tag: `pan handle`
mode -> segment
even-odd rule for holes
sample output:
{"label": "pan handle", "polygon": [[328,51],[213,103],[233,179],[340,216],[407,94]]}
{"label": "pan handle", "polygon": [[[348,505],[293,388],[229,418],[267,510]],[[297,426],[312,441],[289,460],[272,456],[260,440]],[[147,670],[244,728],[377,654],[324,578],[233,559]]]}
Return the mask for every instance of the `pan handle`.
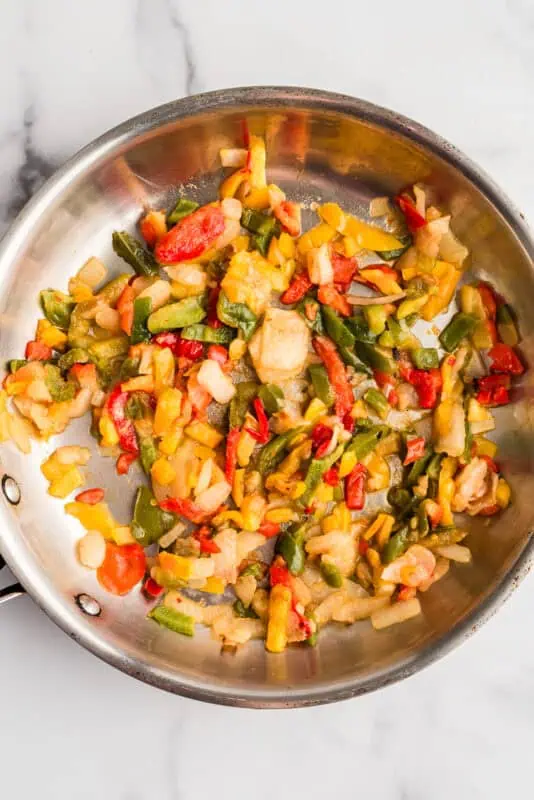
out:
{"label": "pan handle", "polygon": [[[0,605],[25,594],[25,590],[20,583],[16,583],[0,590]],[[0,571],[7,564],[0,554]]]}

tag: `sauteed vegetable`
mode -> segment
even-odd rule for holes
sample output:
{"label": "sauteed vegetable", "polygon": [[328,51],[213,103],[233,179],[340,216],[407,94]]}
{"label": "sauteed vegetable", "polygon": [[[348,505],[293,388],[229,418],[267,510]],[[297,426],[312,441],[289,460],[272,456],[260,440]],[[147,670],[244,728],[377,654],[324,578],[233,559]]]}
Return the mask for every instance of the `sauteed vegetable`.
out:
{"label": "sauteed vegetable", "polygon": [[[138,479],[130,520],[117,521],[106,502],[106,487],[85,486],[90,450],[76,445],[58,447],[41,465],[50,496],[67,501],[65,509],[86,532],[76,545],[79,558],[107,591],[119,595],[141,589],[151,603],[150,620],[183,635],[193,636],[198,623],[209,627],[224,647],[235,647],[262,637],[269,652],[280,653],[291,643],[316,644],[318,631],[330,622],[351,623],[368,618],[377,630],[421,614],[419,596],[447,573],[451,562],[469,563],[468,517],[498,515],[510,504],[511,491],[498,466],[496,445],[487,436],[495,427],[494,409],[508,404],[525,369],[518,347],[520,338],[513,310],[489,283],[464,280],[468,252],[451,231],[451,218],[432,202],[429,190],[417,185],[395,197],[373,199],[366,221],[331,202],[312,206],[317,222],[303,232],[300,206],[267,180],[265,144],[253,135],[244,149],[221,149],[222,166],[227,170],[216,201],[200,207],[194,199],[181,196],[170,210],[147,209],[139,223],[139,236],[116,230],[112,244],[125,272],[107,281],[107,267],[92,257],[69,282],[68,292],[47,288],[39,295],[43,314],[22,359],[11,360],[0,398],[0,437],[29,452],[31,437],[43,441],[63,432],[72,419],[86,415],[102,455],[115,459],[118,477],[130,473]],[[453,302],[456,311],[445,325],[441,316]]]}

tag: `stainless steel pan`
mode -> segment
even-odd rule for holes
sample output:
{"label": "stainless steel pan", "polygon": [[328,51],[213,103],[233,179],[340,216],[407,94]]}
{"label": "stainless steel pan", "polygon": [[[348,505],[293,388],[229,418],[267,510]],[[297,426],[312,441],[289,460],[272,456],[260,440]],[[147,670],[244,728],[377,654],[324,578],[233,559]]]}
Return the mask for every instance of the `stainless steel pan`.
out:
{"label": "stainless steel pan", "polygon": [[[371,197],[392,192],[417,180],[430,183],[454,215],[456,232],[473,253],[474,273],[489,278],[517,309],[523,335],[523,354],[533,364],[534,244],[520,217],[500,190],[472,162],[439,137],[406,118],[346,96],[294,88],[245,88],[201,95],[171,103],[134,118],[96,140],[67,163],[28,204],[2,243],[0,255],[0,358],[20,356],[38,315],[37,294],[44,285],[64,289],[69,276],[93,253],[116,270],[120,269],[110,247],[112,229],[133,226],[145,202],[160,208],[174,198],[180,184],[199,199],[213,198],[219,181],[218,148],[241,141],[243,122],[267,139],[270,177],[301,201],[326,198],[363,213]],[[502,462],[513,487],[514,505],[494,522],[476,522],[470,541],[474,556],[473,566],[458,566],[423,598],[424,616],[376,634],[367,623],[324,631],[317,648],[293,648],[283,655],[268,655],[259,641],[234,655],[222,654],[207,630],[188,641],[145,620],[146,604],[138,591],[121,600],[102,592],[92,574],[77,565],[74,549],[79,524],[64,514],[63,504],[49,497],[38,468],[45,454],[58,445],[57,440],[24,458],[8,444],[1,451],[0,551],[22,585],[45,612],[70,636],[92,652],[127,673],[162,688],[199,699],[235,705],[269,707],[311,705],[353,696],[404,678],[439,657],[468,636],[493,612],[529,568],[533,553],[530,537],[534,516],[533,431],[534,413],[528,393],[533,380],[528,375],[512,406],[499,412],[498,436]],[[96,485],[107,485],[116,516],[128,521],[133,487],[115,477],[113,465],[95,453],[91,467]],[[81,443],[89,441],[86,422],[81,421],[61,439]],[[1,593],[3,601],[22,592],[18,585]]]}

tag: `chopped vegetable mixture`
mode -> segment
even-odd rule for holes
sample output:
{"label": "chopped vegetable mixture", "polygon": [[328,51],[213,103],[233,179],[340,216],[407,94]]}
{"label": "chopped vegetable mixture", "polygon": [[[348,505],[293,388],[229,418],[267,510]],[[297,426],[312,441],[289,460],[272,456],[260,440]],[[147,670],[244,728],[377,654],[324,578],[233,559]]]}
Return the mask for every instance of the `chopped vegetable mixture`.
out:
{"label": "chopped vegetable mixture", "polygon": [[[200,207],[193,199],[181,196],[171,210],[147,209],[139,223],[140,239],[125,231],[113,233],[113,247],[125,271],[107,282],[106,266],[92,257],[69,282],[67,294],[52,288],[41,292],[42,317],[22,359],[11,360],[0,397],[0,437],[29,452],[31,437],[44,441],[63,432],[72,419],[87,415],[102,454],[115,460],[118,477],[140,467],[131,520],[117,521],[106,502],[106,487],[85,487],[89,448],[62,445],[41,466],[51,496],[68,501],[64,509],[87,531],[77,544],[78,557],[107,591],[121,596],[139,587],[151,603],[149,619],[179,634],[193,637],[197,624],[208,626],[224,647],[234,648],[261,637],[270,653],[282,653],[290,643],[316,644],[318,631],[330,622],[350,623],[369,618],[377,630],[421,614],[418,596],[446,574],[451,562],[469,563],[467,517],[497,515],[510,504],[511,489],[500,473],[495,444],[485,436],[495,428],[494,408],[508,404],[524,370],[514,312],[488,282],[461,280],[468,253],[450,229],[451,218],[430,202],[428,190],[418,185],[392,199],[374,199],[367,222],[330,202],[316,206],[318,223],[302,233],[300,206],[267,180],[265,144],[252,135],[245,149],[221,149],[222,166],[228,168],[217,201]],[[454,302],[458,311],[421,343],[412,326],[419,320],[430,323]],[[220,603],[205,603],[206,596],[221,595]]]}

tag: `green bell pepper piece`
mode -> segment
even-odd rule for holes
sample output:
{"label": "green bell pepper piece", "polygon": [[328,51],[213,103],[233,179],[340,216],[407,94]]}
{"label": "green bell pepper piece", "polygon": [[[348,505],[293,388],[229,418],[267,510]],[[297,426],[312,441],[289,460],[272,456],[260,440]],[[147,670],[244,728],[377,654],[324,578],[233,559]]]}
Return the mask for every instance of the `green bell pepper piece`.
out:
{"label": "green bell pepper piece", "polygon": [[257,461],[257,468],[262,476],[274,471],[284,458],[285,454],[293,439],[308,428],[308,426],[301,426],[301,427],[293,429],[272,439],[260,451]]}
{"label": "green bell pepper piece", "polygon": [[433,454],[428,464],[426,471],[426,473],[430,479],[438,480],[440,472],[441,466],[441,462],[443,458],[443,454]]}
{"label": "green bell pepper piece", "polygon": [[393,487],[389,489],[387,496],[387,501],[394,509],[401,510],[409,506],[412,501],[412,497],[409,491],[400,487]]}
{"label": "green bell pepper piece", "polygon": [[363,342],[363,343],[372,344],[376,342],[376,335],[371,332],[365,317],[360,315],[360,316],[349,317],[344,320],[344,324],[350,329],[356,341]]}
{"label": "green bell pepper piece", "polygon": [[302,508],[306,508],[309,504],[315,491],[321,482],[323,474],[341,457],[345,449],[345,445],[341,444],[329,455],[320,459],[315,459],[310,462],[304,482],[306,487],[305,491],[297,500],[297,504]]}
{"label": "green bell pepper piece", "polygon": [[64,331],[68,331],[71,315],[75,305],[71,298],[58,291],[52,290],[44,290],[40,292],[40,300],[46,319],[54,325]]}
{"label": "green bell pepper piece", "polygon": [[257,561],[247,565],[240,573],[241,576],[245,576],[250,575],[259,581],[265,577],[266,571],[266,566],[262,561]]}
{"label": "green bell pepper piece", "polygon": [[468,415],[467,410],[468,400],[466,400],[465,405],[465,443],[463,456],[463,460],[466,464],[470,462],[472,458],[473,437],[471,425],[468,419]]}
{"label": "green bell pepper piece", "polygon": [[377,336],[383,333],[386,327],[387,315],[384,305],[379,304],[375,305],[371,305],[364,308],[364,314],[368,324],[370,332],[374,335]]}
{"label": "green bell pepper piece", "polygon": [[290,572],[294,575],[298,575],[302,573],[304,569],[306,558],[304,547],[304,538],[305,526],[301,525],[295,528],[287,530],[278,538],[275,549],[278,554],[282,555]]}
{"label": "green bell pepper piece", "polygon": [[235,328],[239,328],[243,334],[246,342],[250,339],[256,328],[258,323],[258,318],[244,303],[233,303],[229,301],[225,293],[221,291],[218,298],[217,305],[217,315],[220,321],[229,326]]}
{"label": "green bell pepper piece", "polygon": [[409,543],[409,527],[404,527],[392,536],[388,541],[382,553],[382,561],[387,564],[393,561],[398,557],[406,550]]}
{"label": "green bell pepper piece", "polygon": [[11,359],[8,363],[8,367],[11,374],[12,374],[22,367],[26,365],[28,361],[24,359]]}
{"label": "green bell pepper piece", "polygon": [[444,349],[450,353],[454,351],[463,339],[468,337],[473,333],[479,322],[476,316],[462,312],[457,312],[444,329],[439,336],[440,341]]}
{"label": "green bell pepper piece", "polygon": [[340,481],[337,486],[333,486],[333,498],[335,502],[343,502],[345,498],[344,487],[343,483],[344,482]]}
{"label": "green bell pepper piece", "polygon": [[280,226],[275,217],[268,215],[256,210],[245,208],[242,213],[241,220],[241,225],[253,234],[252,241],[255,247],[265,256],[267,255],[271,239],[280,232]]}
{"label": "green bell pepper piece", "polygon": [[114,307],[119,299],[124,289],[129,282],[132,274],[123,273],[122,274],[111,280],[100,290],[96,296],[97,299],[101,300],[108,305]]}
{"label": "green bell pepper piece", "polygon": [[148,613],[147,617],[152,619],[160,625],[169,629],[174,632],[191,637],[194,637],[195,623],[194,618],[168,607],[160,605],[155,607]]}
{"label": "green bell pepper piece", "polygon": [[353,348],[356,340],[354,335],[346,325],[338,314],[329,306],[322,306],[322,316],[326,331],[335,344],[340,347]]}
{"label": "green bell pepper piece", "polygon": [[190,325],[184,328],[180,334],[183,339],[195,340],[210,344],[214,344],[227,345],[232,341],[235,335],[234,331],[230,328],[226,327],[215,328],[199,323],[198,324]]}
{"label": "green bell pepper piece", "polygon": [[166,219],[168,225],[172,226],[199,208],[199,204],[195,201],[184,198],[179,198],[172,210],[168,212]]}
{"label": "green bell pepper piece", "polygon": [[93,301],[90,301],[77,304],[71,314],[69,327],[67,333],[68,343],[71,348],[82,348],[87,349],[95,340],[94,336],[90,334],[91,328],[91,321],[81,315],[92,306]]}
{"label": "green bell pepper piece", "polygon": [[417,369],[425,370],[434,369],[439,367],[439,359],[437,350],[434,348],[416,348],[411,351],[412,362]]}
{"label": "green bell pepper piece", "polygon": [[412,486],[416,484],[421,476],[424,474],[433,455],[428,447],[422,457],[411,464],[407,475],[405,479],[405,484],[408,486]]}
{"label": "green bell pepper piece", "polygon": [[232,607],[235,615],[239,617],[244,618],[258,619],[258,615],[251,606],[246,607],[240,599],[236,599]]}
{"label": "green bell pepper piece", "polygon": [[204,295],[187,297],[177,302],[163,306],[151,314],[148,319],[148,330],[153,334],[163,332],[168,330],[187,327],[200,322],[205,318],[206,312],[204,307],[205,301]]}
{"label": "green bell pepper piece", "polygon": [[137,377],[139,373],[139,359],[127,358],[122,362],[120,369],[119,376],[119,381],[122,382],[134,377]]}
{"label": "green bell pepper piece", "polygon": [[112,235],[112,244],[114,252],[131,266],[138,275],[151,277],[159,274],[159,268],[153,255],[145,249],[137,239],[125,231],[114,231]]}
{"label": "green bell pepper piece", "polygon": [[54,402],[64,402],[72,400],[77,392],[74,383],[64,380],[62,376],[59,367],[51,364],[45,364],[45,384]]}
{"label": "green bell pepper piece", "polygon": [[247,381],[236,384],[236,392],[230,403],[229,412],[229,425],[230,429],[242,426],[244,422],[246,413],[250,403],[257,395],[259,388],[258,384],[252,381]]}
{"label": "green bell pepper piece", "polygon": [[313,332],[319,335],[323,335],[325,332],[322,313],[321,306],[315,298],[308,296],[306,296],[297,304],[296,309],[302,316],[308,328]]}
{"label": "green bell pepper piece", "polygon": [[145,392],[133,392],[129,393],[125,408],[125,413],[128,418],[134,420],[144,419],[146,417],[150,417],[152,412],[150,404],[150,398]]}
{"label": "green bell pepper piece", "polygon": [[58,360],[58,366],[62,371],[66,371],[71,368],[74,364],[79,363],[84,364],[90,362],[90,357],[88,351],[83,348],[77,348],[75,347],[62,354]]}
{"label": "green bell pepper piece", "polygon": [[380,418],[385,419],[390,411],[390,406],[386,398],[382,392],[374,388],[370,388],[364,393],[363,398],[364,402],[374,410]]}
{"label": "green bell pepper piece", "polygon": [[343,577],[339,569],[334,564],[321,560],[320,569],[321,574],[325,582],[332,588],[341,588],[343,584]]}
{"label": "green bell pepper piece", "polygon": [[304,615],[313,622],[315,623],[315,629],[311,635],[306,639],[307,644],[312,647],[314,647],[317,645],[318,635],[318,628],[315,615],[312,611],[306,610]]}
{"label": "green bell pepper piece", "polygon": [[315,394],[328,408],[335,402],[335,396],[330,383],[326,369],[322,364],[312,364],[308,366],[308,371]]}
{"label": "green bell pepper piece", "polygon": [[138,297],[134,300],[133,313],[133,323],[130,337],[132,344],[138,344],[142,342],[146,342],[150,340],[150,334],[147,327],[147,321],[152,311],[152,301],[150,297]]}
{"label": "green bell pepper piece", "polygon": [[261,386],[258,392],[258,396],[262,403],[268,415],[276,414],[284,405],[284,393],[276,384],[266,384]]}
{"label": "green bell pepper piece", "polygon": [[152,466],[158,457],[158,451],[154,440],[152,436],[145,436],[141,438],[139,447],[140,451],[140,459],[143,469],[147,475],[150,475],[150,471]]}
{"label": "green bell pepper piece", "polygon": [[129,347],[129,337],[122,335],[103,340],[92,341],[88,348],[90,358],[96,365],[101,379],[105,386],[107,386],[116,379],[121,369],[123,362],[127,355]]}
{"label": "green bell pepper piece", "polygon": [[157,504],[154,495],[147,486],[140,486],[137,492],[132,523],[132,533],[136,540],[144,547],[146,547],[155,542],[176,524],[176,516],[169,512],[162,510]]}
{"label": "green bell pepper piece", "polygon": [[377,347],[365,342],[356,341],[355,348],[356,353],[359,359],[371,369],[390,374],[395,371],[395,365],[392,359],[384,353]]}
{"label": "green bell pepper piece", "polygon": [[358,461],[361,461],[364,457],[372,452],[384,434],[386,429],[385,426],[375,426],[369,430],[358,433],[354,436],[346,448],[346,452],[351,452],[355,454]]}

